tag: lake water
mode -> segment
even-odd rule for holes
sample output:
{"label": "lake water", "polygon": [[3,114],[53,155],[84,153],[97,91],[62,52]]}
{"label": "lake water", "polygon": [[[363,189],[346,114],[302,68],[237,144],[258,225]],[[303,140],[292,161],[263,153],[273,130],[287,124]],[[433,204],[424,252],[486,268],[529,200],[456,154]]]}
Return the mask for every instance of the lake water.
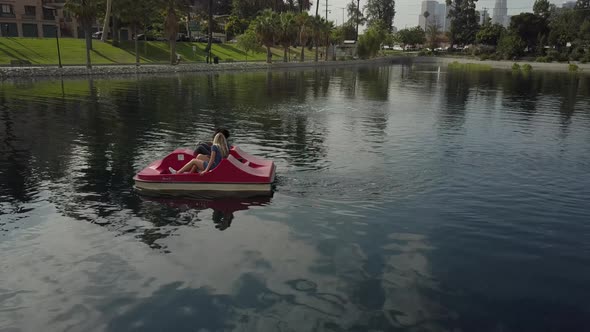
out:
{"label": "lake water", "polygon": [[[336,69],[53,81],[25,81],[0,84],[0,331],[590,331],[590,76],[534,72],[529,77],[504,71],[451,71],[431,65],[397,65]],[[231,142],[248,152],[275,160],[277,167],[276,189],[272,197],[213,200],[177,198],[145,198],[134,193],[132,177],[136,172],[177,147],[189,147],[210,137],[214,126],[231,128]]]}

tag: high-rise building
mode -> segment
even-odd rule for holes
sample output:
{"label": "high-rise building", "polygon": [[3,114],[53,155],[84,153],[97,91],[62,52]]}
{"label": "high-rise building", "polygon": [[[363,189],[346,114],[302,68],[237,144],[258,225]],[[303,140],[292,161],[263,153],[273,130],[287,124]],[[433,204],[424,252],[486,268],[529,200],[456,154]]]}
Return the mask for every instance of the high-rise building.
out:
{"label": "high-rise building", "polygon": [[426,0],[422,2],[421,11],[421,12],[419,16],[419,26],[424,30],[426,30],[429,25],[433,24],[436,10],[438,3],[437,1],[430,0]]}
{"label": "high-rise building", "polygon": [[445,2],[441,3],[438,3],[436,8],[435,15],[435,19],[434,17],[435,22],[441,30],[442,31],[448,31],[450,27],[447,23],[448,11],[448,10],[447,6]]}
{"label": "high-rise building", "polygon": [[431,0],[426,0],[422,2],[421,13],[419,16],[419,26],[425,31],[429,26],[433,25],[437,25],[441,31],[447,31],[447,19],[448,13],[446,4]]}
{"label": "high-rise building", "polygon": [[494,9],[493,10],[492,23],[495,24],[500,24],[506,27],[510,24],[509,23],[507,12],[507,0],[496,0]]}
{"label": "high-rise building", "polygon": [[479,19],[479,24],[482,25],[486,24],[490,18],[489,13],[487,9],[488,8],[484,8],[480,13],[479,11],[480,21]]}

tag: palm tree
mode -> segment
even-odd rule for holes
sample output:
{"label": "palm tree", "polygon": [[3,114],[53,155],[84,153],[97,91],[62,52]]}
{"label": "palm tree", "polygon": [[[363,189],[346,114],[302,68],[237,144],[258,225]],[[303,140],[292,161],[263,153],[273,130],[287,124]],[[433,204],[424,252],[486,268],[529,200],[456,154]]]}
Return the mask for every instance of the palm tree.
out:
{"label": "palm tree", "polygon": [[324,34],[326,43],[325,57],[325,61],[328,61],[328,54],[330,42],[331,33],[334,28],[334,23],[331,21],[324,20],[323,24],[322,25],[322,33]]}
{"label": "palm tree", "polygon": [[266,47],[267,51],[267,63],[272,63],[272,53],[270,48],[274,46],[275,40],[275,31],[277,30],[278,22],[277,14],[273,11],[269,9],[265,9],[255,20],[254,25],[255,23],[254,30],[260,43]]}
{"label": "palm tree", "polygon": [[309,28],[311,24],[311,18],[307,12],[303,12],[296,16],[296,22],[299,29],[299,44],[301,48],[300,61],[303,62],[305,54],[305,47],[310,34]]}
{"label": "palm tree", "polygon": [[81,24],[84,31],[86,44],[86,66],[89,70],[92,67],[91,64],[90,50],[92,49],[92,38],[91,33],[92,25],[95,19],[98,12],[99,0],[67,0],[65,7],[68,11],[72,13]]}
{"label": "palm tree", "polygon": [[176,56],[176,40],[178,32],[178,18],[175,7],[175,0],[168,0],[164,28],[167,39],[168,37],[170,48],[170,64],[174,65],[177,61]]}
{"label": "palm tree", "polygon": [[112,0],[107,0],[106,5],[106,12],[102,33],[101,40],[102,42],[106,42],[108,38],[109,28],[109,23],[111,14],[112,4]]}
{"label": "palm tree", "polygon": [[277,38],[284,50],[284,62],[288,62],[288,53],[290,46],[294,43],[297,38],[297,34],[298,30],[297,23],[295,19],[295,15],[291,12],[284,12],[279,15],[278,20]]}
{"label": "palm tree", "polygon": [[311,23],[313,34],[313,38],[315,50],[315,62],[318,62],[319,58],[319,48],[320,42],[324,33],[324,29],[325,19],[318,16],[316,16],[311,19]]}

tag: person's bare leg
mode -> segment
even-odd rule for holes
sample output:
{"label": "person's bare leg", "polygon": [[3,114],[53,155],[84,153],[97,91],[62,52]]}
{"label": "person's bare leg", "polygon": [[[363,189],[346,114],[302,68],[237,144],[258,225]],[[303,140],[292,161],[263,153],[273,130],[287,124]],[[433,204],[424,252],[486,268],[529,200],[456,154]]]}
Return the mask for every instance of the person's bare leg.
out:
{"label": "person's bare leg", "polygon": [[188,171],[192,169],[193,166],[195,165],[196,159],[192,159],[183,166],[177,173],[183,173]]}
{"label": "person's bare leg", "polygon": [[198,155],[197,155],[196,159],[205,161],[209,161],[210,157],[209,155],[200,154]]}
{"label": "person's bare leg", "polygon": [[190,173],[195,173],[197,169],[197,166],[195,165],[193,165],[190,170]]}

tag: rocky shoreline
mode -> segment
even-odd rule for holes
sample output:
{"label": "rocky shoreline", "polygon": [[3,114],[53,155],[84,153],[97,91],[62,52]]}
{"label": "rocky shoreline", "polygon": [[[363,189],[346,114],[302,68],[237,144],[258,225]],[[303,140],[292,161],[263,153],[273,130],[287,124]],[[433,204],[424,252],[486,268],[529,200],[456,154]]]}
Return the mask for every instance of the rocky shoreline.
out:
{"label": "rocky shoreline", "polygon": [[[178,73],[238,72],[264,70],[308,68],[343,67],[377,64],[414,63],[447,64],[455,62],[466,64],[470,63],[486,65],[492,68],[507,70],[511,69],[514,63],[521,65],[530,64],[534,70],[569,72],[569,63],[542,63],[522,61],[494,61],[490,60],[480,61],[476,59],[449,57],[432,57],[392,56],[366,60],[329,61],[311,62],[278,62],[270,64],[259,62],[240,62],[213,64],[199,63],[191,63],[176,65],[143,65],[139,66],[131,65],[101,65],[88,69],[84,66],[66,66],[62,68],[55,66],[7,67],[0,67],[0,81],[27,78],[61,78],[70,77],[101,76],[148,75]],[[575,63],[578,67],[578,72],[588,74],[590,73],[590,64]]]}
{"label": "rocky shoreline", "polygon": [[54,66],[9,67],[0,67],[0,81],[13,79],[38,77],[57,78],[61,77],[102,76],[137,75],[154,74],[200,72],[232,72],[297,68],[313,68],[355,66],[359,65],[376,64],[399,63],[403,61],[408,61],[409,57],[386,57],[368,60],[340,61],[300,62],[287,62],[289,63],[278,62],[270,64],[259,62],[240,62],[213,64],[199,63],[193,63],[174,65],[143,65],[139,66],[131,65],[107,65],[95,66],[91,69],[88,69],[84,66],[65,66],[61,68]]}

